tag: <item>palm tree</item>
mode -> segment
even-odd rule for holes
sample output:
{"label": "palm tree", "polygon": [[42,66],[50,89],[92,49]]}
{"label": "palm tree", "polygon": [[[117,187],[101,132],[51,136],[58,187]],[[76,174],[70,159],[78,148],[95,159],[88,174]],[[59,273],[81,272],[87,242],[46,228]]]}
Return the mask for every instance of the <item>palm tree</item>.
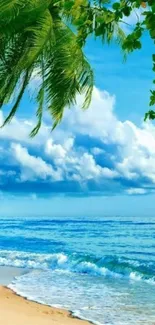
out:
{"label": "palm tree", "polygon": [[41,125],[43,112],[45,105],[52,117],[53,123],[53,129],[61,121],[65,107],[69,107],[75,103],[77,94],[80,93],[85,93],[83,108],[88,107],[90,102],[93,88],[93,73],[85,57],[74,33],[65,23],[65,19],[63,19],[56,1],[48,0],[0,0],[0,106],[10,102],[10,99],[15,99],[12,108],[3,125],[11,121],[17,110],[27,87],[32,77],[36,71],[40,78],[40,82],[36,94],[36,98],[38,105],[37,113],[36,114],[38,119],[37,124],[31,133],[31,136],[35,136]]}

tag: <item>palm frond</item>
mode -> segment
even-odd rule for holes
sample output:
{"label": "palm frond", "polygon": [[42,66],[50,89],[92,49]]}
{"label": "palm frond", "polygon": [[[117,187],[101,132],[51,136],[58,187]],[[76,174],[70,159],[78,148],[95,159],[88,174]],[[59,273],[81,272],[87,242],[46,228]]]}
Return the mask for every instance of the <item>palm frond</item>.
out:
{"label": "palm frond", "polygon": [[[8,53],[5,53],[6,61],[6,69],[4,69],[4,63],[2,66],[4,70],[3,73],[0,69],[1,80],[1,84],[3,81],[3,85],[0,91],[0,97],[1,107],[5,101],[3,100],[8,101],[12,95],[15,90],[16,86],[20,80],[20,78],[24,70],[30,69],[34,65],[36,64],[36,61],[43,50],[46,43],[50,35],[52,26],[52,21],[48,11],[45,12],[43,17],[40,18],[36,26],[32,28],[28,31],[26,30],[26,34],[28,32],[27,37],[25,37],[25,41],[23,45],[24,47],[21,46],[19,53],[18,50],[18,46],[17,42],[10,44],[10,47],[8,47]],[[20,46],[23,42],[20,38]],[[24,39],[23,34],[21,39]],[[17,49],[17,51],[15,50],[14,45]],[[7,69],[11,69],[8,72]],[[16,104],[19,104],[18,100]],[[7,72],[7,79],[6,76],[6,72]],[[2,79],[2,74],[4,75]]]}
{"label": "palm frond", "polygon": [[20,12],[20,9],[23,8],[23,4],[25,7],[26,3],[24,5],[24,1],[20,0],[4,0],[6,1],[0,0],[0,18],[3,22],[7,20],[5,19],[8,18],[8,22],[7,23],[12,20],[16,18]]}
{"label": "palm frond", "polygon": [[42,67],[41,65],[42,71],[41,69],[42,77],[42,84],[39,91],[36,99],[38,104],[38,108],[36,114],[38,120],[37,124],[31,132],[30,135],[30,137],[34,137],[38,132],[41,126],[43,113],[44,105],[45,96],[45,92],[44,75],[44,57],[42,54]]}
{"label": "palm frond", "polygon": [[115,30],[114,34],[116,41],[117,44],[122,45],[125,39],[126,39],[126,35],[122,28],[121,27],[119,23],[115,23],[114,26],[114,30]]}
{"label": "palm frond", "polygon": [[45,83],[47,93],[47,97],[48,109],[54,121],[53,128],[55,128],[62,118],[65,107],[70,107],[76,103],[77,93],[84,93],[86,97],[85,98],[84,107],[89,105],[93,87],[93,73],[81,49],[76,41],[76,38],[72,31],[64,24],[58,20],[54,22],[55,42],[51,48],[50,56],[47,62],[46,70]]}
{"label": "palm frond", "polygon": [[30,67],[43,51],[46,46],[46,44],[49,40],[49,39],[53,40],[53,23],[52,18],[48,10],[46,10],[43,15],[39,18],[37,22],[34,26],[27,28],[26,27],[25,33],[28,33],[28,39],[29,41],[27,49],[24,54],[21,58],[18,64],[17,69],[26,68]]}
{"label": "palm frond", "polygon": [[51,0],[41,1],[43,0],[0,0],[0,21],[1,35],[14,35],[15,32],[20,32],[37,21],[39,16],[43,14],[45,10],[47,10],[50,4],[51,4]]}
{"label": "palm frond", "polygon": [[23,83],[21,89],[22,90],[20,90],[15,103],[12,108],[9,114],[5,120],[4,121],[2,127],[6,125],[8,123],[10,123],[16,112],[18,108],[20,102],[22,98],[26,88],[31,76],[31,72],[28,70],[27,70],[24,75],[23,79]]}
{"label": "palm frond", "polygon": [[44,102],[45,92],[44,87],[41,87],[40,89],[37,97],[38,107],[36,115],[38,119],[37,125],[34,127],[30,134],[30,137],[34,137],[38,132],[41,126],[42,121],[43,111]]}
{"label": "palm frond", "polygon": [[[19,80],[19,75],[15,74],[14,70],[16,65],[17,65],[20,58],[24,53],[27,45],[25,40],[23,36],[23,34],[19,35],[17,35],[14,39],[6,40],[4,47],[4,48],[0,47],[0,107],[4,104],[2,103],[7,103],[10,99],[17,84]],[[2,47],[2,42],[1,45]]]}

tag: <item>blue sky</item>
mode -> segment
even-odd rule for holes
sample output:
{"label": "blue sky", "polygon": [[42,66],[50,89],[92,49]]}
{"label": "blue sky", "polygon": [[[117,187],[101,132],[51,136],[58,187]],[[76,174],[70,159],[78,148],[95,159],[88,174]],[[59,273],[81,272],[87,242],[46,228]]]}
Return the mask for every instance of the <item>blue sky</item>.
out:
{"label": "blue sky", "polygon": [[[148,110],[149,94],[153,78],[151,62],[151,56],[154,48],[146,34],[143,40],[143,49],[129,56],[127,62],[123,64],[123,56],[116,44],[109,47],[91,39],[88,41],[85,52],[95,71],[95,84],[92,102],[88,111],[83,112],[79,109],[81,98],[78,99],[77,106],[70,110],[66,110],[63,122],[52,134],[50,130],[50,120],[47,114],[39,134],[33,139],[29,139],[29,133],[33,127],[36,104],[30,101],[28,92],[25,96],[17,116],[10,125],[0,130],[0,213],[5,215],[30,214],[44,214],[61,215],[66,214],[79,215],[83,213],[88,215],[117,213],[121,214],[144,213],[145,207],[149,206],[151,215],[153,211],[153,207],[155,187],[155,125],[149,122],[143,123],[144,112]],[[3,113],[0,112],[0,121],[3,122]],[[34,84],[33,82],[29,91],[33,91]]]}
{"label": "blue sky", "polygon": [[97,87],[107,90],[110,94],[116,94],[116,104],[115,111],[120,118],[125,120],[129,119],[137,123],[140,122],[145,112],[149,107],[149,91],[152,87],[153,74],[151,56],[154,52],[154,44],[150,40],[149,36],[145,34],[143,38],[143,45],[142,50],[134,52],[127,57],[127,61],[123,64],[123,56],[118,46],[114,44],[111,46],[106,45],[102,46],[99,40],[95,42],[90,39],[86,49],[86,53],[92,63],[96,72],[95,76]]}

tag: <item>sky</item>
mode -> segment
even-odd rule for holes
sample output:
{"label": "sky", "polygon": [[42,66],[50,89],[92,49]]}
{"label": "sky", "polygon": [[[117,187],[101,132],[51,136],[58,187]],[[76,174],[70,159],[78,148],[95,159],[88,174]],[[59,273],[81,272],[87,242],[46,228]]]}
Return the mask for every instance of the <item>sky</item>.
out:
{"label": "sky", "polygon": [[[21,215],[50,215],[54,216],[73,215],[83,215],[87,216],[118,214],[124,215],[153,214],[155,194],[155,123],[143,123],[144,113],[149,109],[149,91],[152,86],[153,75],[152,73],[151,58],[154,48],[146,34],[143,39],[143,49],[130,55],[125,63],[123,63],[123,56],[116,44],[108,46],[92,39],[88,40],[85,50],[86,55],[91,63],[95,74],[95,83],[91,105],[87,111],[83,112],[80,108],[81,98],[77,99],[77,105],[70,110],[66,109],[62,123],[56,130],[51,133],[51,121],[46,113],[43,124],[39,133],[34,139],[30,139],[29,134],[35,122],[35,117],[36,103],[29,100],[29,93],[33,91],[34,83],[25,95],[17,115],[8,126],[0,130],[0,215],[16,216]],[[1,111],[0,116],[0,124],[2,124],[5,112]]]}

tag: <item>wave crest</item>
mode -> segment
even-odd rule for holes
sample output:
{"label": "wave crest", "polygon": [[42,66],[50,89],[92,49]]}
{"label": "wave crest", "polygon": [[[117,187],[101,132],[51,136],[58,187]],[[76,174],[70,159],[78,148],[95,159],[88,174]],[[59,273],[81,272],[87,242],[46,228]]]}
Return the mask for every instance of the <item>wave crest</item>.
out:
{"label": "wave crest", "polygon": [[14,251],[0,251],[0,266],[8,266],[19,267],[29,269],[41,269],[45,270],[47,269],[85,274],[96,276],[100,276],[118,278],[127,278],[133,281],[139,281],[143,280],[148,283],[155,284],[155,279],[154,272],[151,267],[141,262],[128,260],[124,258],[120,258],[108,256],[101,259],[96,259],[89,256],[78,256],[77,254],[67,255],[63,253],[44,254],[24,252]]}

